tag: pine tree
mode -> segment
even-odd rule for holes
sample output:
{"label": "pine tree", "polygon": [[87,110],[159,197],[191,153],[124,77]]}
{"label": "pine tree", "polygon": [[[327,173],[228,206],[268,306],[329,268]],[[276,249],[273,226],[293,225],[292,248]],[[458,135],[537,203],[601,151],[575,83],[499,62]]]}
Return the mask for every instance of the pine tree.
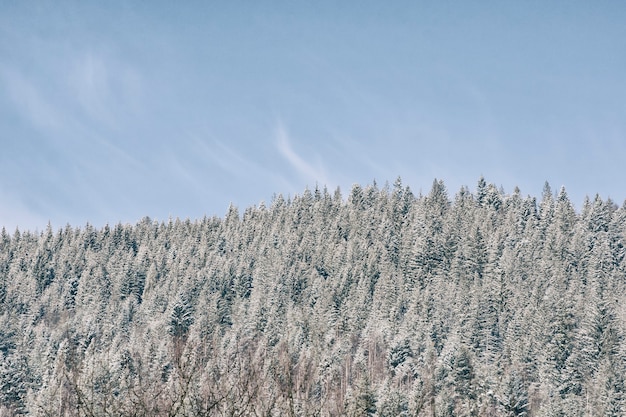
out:
{"label": "pine tree", "polygon": [[23,415],[28,413],[27,408],[27,394],[32,376],[32,372],[24,356],[16,352],[6,355],[2,355],[2,360],[0,363],[0,405],[0,413],[3,405],[9,413],[16,415]]}
{"label": "pine tree", "polygon": [[176,340],[184,340],[189,332],[190,328],[194,321],[193,309],[187,296],[183,294],[179,294],[176,301],[173,306],[170,315],[168,331],[171,336]]}
{"label": "pine tree", "polygon": [[374,416],[377,410],[376,403],[377,405],[377,398],[371,387],[369,379],[366,375],[359,380],[355,387],[347,407],[347,415],[353,417],[365,417]]}
{"label": "pine tree", "polygon": [[525,382],[520,373],[514,369],[508,373],[503,385],[504,391],[498,400],[500,409],[503,416],[511,417],[524,416],[528,416],[529,400],[529,396]]}

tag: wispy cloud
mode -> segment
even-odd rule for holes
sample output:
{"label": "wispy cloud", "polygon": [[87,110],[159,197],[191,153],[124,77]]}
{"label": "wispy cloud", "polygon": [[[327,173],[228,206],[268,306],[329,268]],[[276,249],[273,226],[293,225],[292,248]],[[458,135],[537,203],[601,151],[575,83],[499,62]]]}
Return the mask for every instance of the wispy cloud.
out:
{"label": "wispy cloud", "polygon": [[229,174],[239,177],[244,178],[248,176],[250,171],[252,170],[256,171],[259,167],[249,159],[245,157],[242,153],[238,152],[220,141],[216,140],[212,141],[211,145],[199,139],[195,139],[194,142],[195,146],[205,157],[210,159],[218,166]]}
{"label": "wispy cloud", "polygon": [[83,111],[90,117],[110,125],[114,122],[114,118],[108,103],[111,101],[111,91],[109,71],[103,60],[99,57],[93,54],[88,54],[75,62],[70,80],[70,84],[73,89],[75,97]]}
{"label": "wispy cloud", "polygon": [[60,127],[62,122],[59,114],[54,107],[45,97],[34,83],[19,72],[7,67],[0,69],[0,77],[8,94],[8,98],[14,105],[21,117],[38,129],[47,131],[56,129]]}
{"label": "wispy cloud", "polygon": [[76,57],[67,80],[72,92],[75,102],[88,118],[110,128],[119,128],[120,122],[136,115],[141,110],[142,86],[142,78],[138,72],[128,65],[104,54],[90,51]]}
{"label": "wispy cloud", "polygon": [[251,178],[259,182],[265,182],[273,184],[279,189],[292,188],[293,184],[274,170],[268,168],[257,160],[241,151],[234,148],[219,140],[214,139],[203,140],[198,137],[194,137],[191,142],[199,157],[204,161],[210,160],[225,173],[238,181],[244,181],[249,183]]}
{"label": "wispy cloud", "polygon": [[275,131],[275,141],[277,150],[298,173],[299,175],[309,181],[324,184],[329,184],[327,176],[323,167],[319,164],[315,165],[309,162],[294,150],[288,132],[283,123],[278,122]]}

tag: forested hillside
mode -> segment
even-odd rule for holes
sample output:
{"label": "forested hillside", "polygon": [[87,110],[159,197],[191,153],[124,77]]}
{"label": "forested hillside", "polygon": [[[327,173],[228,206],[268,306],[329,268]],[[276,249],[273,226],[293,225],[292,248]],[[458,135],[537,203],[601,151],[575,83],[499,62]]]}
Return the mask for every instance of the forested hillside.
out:
{"label": "forested hillside", "polygon": [[481,179],[473,192],[464,188],[450,196],[441,181],[435,181],[427,195],[415,195],[398,180],[391,186],[354,186],[348,195],[315,189],[289,199],[277,195],[270,204],[239,211],[233,206],[224,218],[155,222],[147,217],[135,225],[69,227],[39,233],[2,231],[0,242],[0,415],[67,416],[573,416],[626,416],[626,264],[625,256],[626,207],[595,197],[575,210],[564,189],[554,194],[547,185],[541,198],[524,197],[518,190],[509,195]]}

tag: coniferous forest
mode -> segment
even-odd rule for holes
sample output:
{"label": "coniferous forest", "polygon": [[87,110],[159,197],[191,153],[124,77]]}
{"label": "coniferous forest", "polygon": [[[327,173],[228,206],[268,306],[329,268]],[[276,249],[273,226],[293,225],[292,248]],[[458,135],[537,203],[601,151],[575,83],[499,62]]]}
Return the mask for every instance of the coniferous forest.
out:
{"label": "coniferous forest", "polygon": [[596,196],[575,209],[564,189],[555,192],[546,184],[542,197],[526,197],[517,189],[510,195],[481,178],[474,190],[463,188],[453,195],[437,179],[426,194],[415,194],[398,179],[393,185],[354,186],[346,195],[317,188],[289,198],[278,195],[270,203],[239,210],[232,205],[225,217],[159,222],[146,218],[134,225],[65,227],[59,230],[1,232],[0,246],[0,416],[626,416],[626,207]]}

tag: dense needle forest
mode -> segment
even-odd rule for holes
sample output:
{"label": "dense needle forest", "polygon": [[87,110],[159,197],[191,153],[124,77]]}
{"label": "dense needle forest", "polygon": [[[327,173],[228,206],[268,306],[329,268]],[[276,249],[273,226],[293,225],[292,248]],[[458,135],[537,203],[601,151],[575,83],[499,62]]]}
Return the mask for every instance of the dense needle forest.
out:
{"label": "dense needle forest", "polygon": [[564,189],[554,193],[547,184],[540,199],[523,196],[517,189],[510,195],[481,178],[473,192],[465,187],[452,196],[437,179],[428,194],[415,194],[398,179],[392,186],[353,186],[348,195],[317,188],[289,198],[277,195],[270,204],[250,207],[241,212],[232,205],[225,217],[159,222],[145,218],[135,225],[67,227],[36,232],[2,230],[0,238],[0,415],[50,416],[626,416],[626,263],[625,257],[626,207],[595,196],[575,210]]}

